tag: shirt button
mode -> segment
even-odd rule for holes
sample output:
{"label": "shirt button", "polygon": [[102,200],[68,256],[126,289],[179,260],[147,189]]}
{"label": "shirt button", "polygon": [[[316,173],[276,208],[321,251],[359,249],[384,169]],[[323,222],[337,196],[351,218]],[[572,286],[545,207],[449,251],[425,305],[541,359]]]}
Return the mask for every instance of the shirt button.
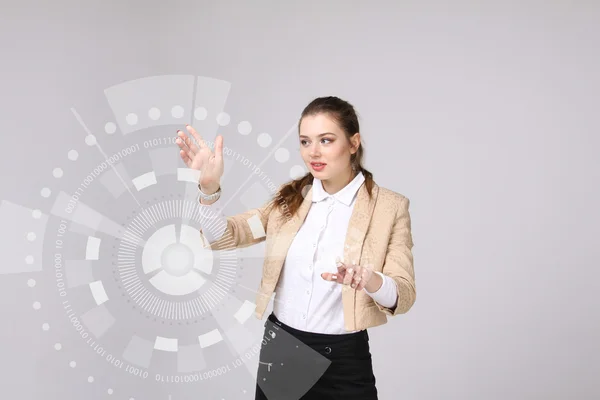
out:
{"label": "shirt button", "polygon": [[302,319],[306,319],[306,314],[303,314],[302,317]]}
{"label": "shirt button", "polygon": [[306,290],[306,294],[310,294],[310,290]]}

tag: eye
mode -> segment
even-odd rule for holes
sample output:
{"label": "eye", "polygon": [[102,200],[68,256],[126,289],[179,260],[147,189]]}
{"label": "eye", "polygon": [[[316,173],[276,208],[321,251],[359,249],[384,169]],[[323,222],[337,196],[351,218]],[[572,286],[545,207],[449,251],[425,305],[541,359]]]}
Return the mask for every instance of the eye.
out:
{"label": "eye", "polygon": [[[301,140],[300,139],[300,143],[302,146],[306,146],[307,142],[307,140],[303,140],[305,139]],[[332,139],[326,138],[324,138],[320,140],[322,141],[320,142],[325,141],[332,142]]]}

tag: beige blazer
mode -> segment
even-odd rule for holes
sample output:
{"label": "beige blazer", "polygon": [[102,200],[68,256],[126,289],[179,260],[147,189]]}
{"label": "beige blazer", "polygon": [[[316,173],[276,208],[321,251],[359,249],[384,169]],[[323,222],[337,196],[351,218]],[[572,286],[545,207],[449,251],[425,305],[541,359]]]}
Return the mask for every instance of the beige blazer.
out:
{"label": "beige blazer", "polygon": [[[416,291],[413,264],[411,222],[409,211],[409,199],[400,194],[374,184],[371,200],[364,182],[359,189],[345,239],[344,261],[359,261],[360,266],[370,264],[374,269],[390,277],[398,284],[398,302],[394,308],[386,308],[376,302],[364,291],[357,291],[349,286],[343,285],[342,293],[345,327],[347,331],[359,330],[381,325],[387,322],[387,317],[408,312],[416,300]],[[273,207],[269,208],[266,203],[261,207],[227,218],[227,227],[223,236],[209,246],[215,250],[222,250],[246,247],[266,240],[266,248],[261,280],[256,300],[255,316],[262,319],[278,281],[287,252],[295,235],[301,226],[312,204],[312,187],[308,192],[296,215],[279,221],[280,211]]]}

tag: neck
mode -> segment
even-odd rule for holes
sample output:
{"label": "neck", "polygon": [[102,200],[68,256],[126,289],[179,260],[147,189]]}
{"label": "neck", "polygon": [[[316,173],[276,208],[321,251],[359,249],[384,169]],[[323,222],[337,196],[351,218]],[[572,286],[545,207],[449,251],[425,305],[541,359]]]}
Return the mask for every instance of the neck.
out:
{"label": "neck", "polygon": [[355,178],[358,173],[351,169],[350,169],[344,173],[330,179],[324,180],[322,182],[323,189],[329,194],[334,194],[341,190],[347,185]]}

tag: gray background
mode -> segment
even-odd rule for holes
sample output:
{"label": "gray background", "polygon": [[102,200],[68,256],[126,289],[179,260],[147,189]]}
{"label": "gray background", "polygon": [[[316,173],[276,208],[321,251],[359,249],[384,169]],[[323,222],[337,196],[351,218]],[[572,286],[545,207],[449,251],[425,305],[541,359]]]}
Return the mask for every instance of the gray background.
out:
{"label": "gray background", "polygon": [[[598,399],[600,288],[598,267],[600,144],[599,134],[600,6],[597,1],[401,1],[397,2],[335,1],[174,1],[78,2],[61,0],[50,2],[2,2],[0,21],[2,64],[0,99],[1,198],[35,209],[49,169],[64,156],[65,144],[83,139],[62,128],[74,125],[70,107],[116,83],[151,75],[184,74],[211,76],[232,82],[228,108],[272,132],[285,132],[296,120],[303,107],[314,97],[335,94],[352,102],[360,113],[367,165],[378,183],[411,198],[418,301],[409,313],[369,332],[381,399]],[[40,331],[25,281],[30,273],[1,276],[2,312],[0,375],[2,398],[46,399],[111,398],[94,385],[73,385],[55,364],[53,342]],[[112,398],[128,398],[116,392]]]}

